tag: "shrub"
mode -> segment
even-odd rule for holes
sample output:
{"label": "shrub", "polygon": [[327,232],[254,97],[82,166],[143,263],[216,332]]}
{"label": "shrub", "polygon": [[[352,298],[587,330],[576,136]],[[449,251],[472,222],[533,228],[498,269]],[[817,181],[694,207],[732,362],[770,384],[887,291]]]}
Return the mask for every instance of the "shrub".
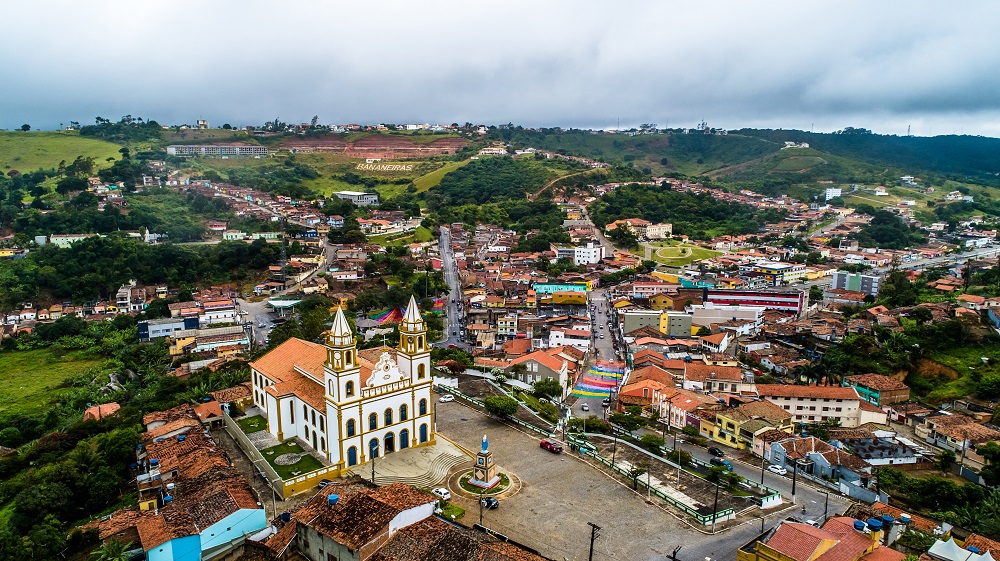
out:
{"label": "shrub", "polygon": [[665,443],[663,438],[653,434],[643,434],[640,440],[642,446],[655,453],[660,454]]}

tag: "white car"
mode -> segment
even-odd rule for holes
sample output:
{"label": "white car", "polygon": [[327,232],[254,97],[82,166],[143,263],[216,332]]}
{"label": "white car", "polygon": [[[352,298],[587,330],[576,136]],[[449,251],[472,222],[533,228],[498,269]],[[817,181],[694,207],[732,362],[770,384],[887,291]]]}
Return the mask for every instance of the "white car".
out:
{"label": "white car", "polygon": [[769,465],[767,469],[773,473],[780,475],[786,475],[788,470],[782,466],[776,465]]}
{"label": "white car", "polygon": [[450,394],[445,394],[438,400],[443,403],[450,402],[454,401],[454,395]]}
{"label": "white car", "polygon": [[449,490],[445,488],[435,488],[430,492],[440,499],[446,501],[451,499],[451,494]]}

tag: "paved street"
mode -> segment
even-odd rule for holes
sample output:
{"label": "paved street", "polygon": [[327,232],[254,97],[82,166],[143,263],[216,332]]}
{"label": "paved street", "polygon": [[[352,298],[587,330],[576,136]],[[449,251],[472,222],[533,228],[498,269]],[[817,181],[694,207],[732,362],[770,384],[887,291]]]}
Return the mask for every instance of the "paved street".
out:
{"label": "paved street", "polygon": [[451,247],[451,234],[446,226],[440,229],[439,245],[442,258],[443,276],[449,287],[446,306],[445,340],[436,345],[441,346],[454,345],[468,349],[462,339],[464,332],[464,322],[463,297],[459,275]]}
{"label": "paved street", "polygon": [[[436,403],[437,430],[460,445],[472,451],[478,450],[483,434],[487,435],[497,465],[516,474],[522,480],[522,489],[514,495],[502,500],[500,509],[484,513],[484,524],[555,559],[586,560],[589,552],[589,521],[602,526],[603,530],[595,545],[594,559],[662,560],[678,545],[684,546],[678,557],[683,561],[732,560],[737,549],[760,532],[760,520],[753,519],[712,536],[695,529],[680,515],[668,507],[666,511],[646,503],[645,497],[633,492],[631,488],[578,459],[569,451],[556,455],[538,448],[538,438],[502,424],[457,402]],[[479,510],[476,501],[457,497],[453,500],[468,511],[462,523],[469,525],[478,521]],[[793,512],[785,511],[770,515],[764,522],[769,526]],[[754,470],[736,463],[748,473]],[[812,516],[815,508],[809,507],[808,516]],[[823,506],[821,501],[818,507],[821,516]],[[807,497],[823,496],[815,493]],[[779,484],[769,479],[768,484]]]}

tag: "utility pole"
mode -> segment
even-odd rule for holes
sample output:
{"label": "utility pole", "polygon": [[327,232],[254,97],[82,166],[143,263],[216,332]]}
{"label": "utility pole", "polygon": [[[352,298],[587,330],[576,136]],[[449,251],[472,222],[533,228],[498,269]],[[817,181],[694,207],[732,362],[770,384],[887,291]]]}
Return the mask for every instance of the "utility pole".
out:
{"label": "utility pole", "polygon": [[712,533],[715,533],[716,522],[718,510],[718,497],[720,485],[715,485],[716,489],[715,492],[715,496],[713,509],[712,526]]}
{"label": "utility pole", "polygon": [[793,504],[795,503],[796,485],[797,470],[797,466],[798,462],[795,460],[793,460],[793,471],[792,492],[791,490]]}
{"label": "utility pole", "polygon": [[828,515],[829,497],[829,492],[824,492],[825,496],[824,515],[823,520],[824,524],[827,519]]}
{"label": "utility pole", "polygon": [[375,460],[377,456],[378,452],[378,444],[370,450],[370,459],[372,471],[371,478],[371,482],[374,486],[375,482]]}
{"label": "utility pole", "polygon": [[591,522],[586,523],[592,528],[591,533],[590,544],[590,548],[588,560],[593,561],[593,553],[595,540],[599,537],[599,532],[601,531],[601,527]]}
{"label": "utility pole", "polygon": [[762,457],[761,472],[761,480],[760,482],[762,486],[764,483],[764,477],[765,465],[766,459]]}
{"label": "utility pole", "polygon": [[483,524],[483,494],[484,490],[480,488],[479,509],[479,523],[481,527]]}

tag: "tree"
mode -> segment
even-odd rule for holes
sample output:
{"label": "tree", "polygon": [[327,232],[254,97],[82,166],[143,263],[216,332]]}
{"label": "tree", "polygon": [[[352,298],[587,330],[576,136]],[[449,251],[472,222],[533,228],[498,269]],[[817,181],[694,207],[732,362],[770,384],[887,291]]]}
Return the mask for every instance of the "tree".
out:
{"label": "tree", "polygon": [[812,303],[819,302],[823,300],[823,291],[818,285],[813,285],[809,291],[809,301]]}
{"label": "tree", "polygon": [[131,546],[131,542],[127,543],[123,543],[113,538],[92,552],[91,555],[95,561],[128,561],[127,552]]}
{"label": "tree", "polygon": [[976,452],[987,460],[987,466],[982,469],[980,474],[984,479],[987,485],[992,486],[1000,485],[1000,444],[991,441],[976,448]]}
{"label": "tree", "polygon": [[507,396],[489,396],[484,399],[484,405],[487,412],[491,415],[503,418],[512,416],[517,411],[518,403],[514,398]]}
{"label": "tree", "polygon": [[663,438],[654,434],[643,434],[640,439],[642,445],[649,450],[659,455],[662,455],[662,447],[664,446],[665,442]]}
{"label": "tree", "polygon": [[921,324],[929,322],[933,320],[933,314],[928,308],[922,307],[918,307],[910,312],[909,317],[914,320]]}
{"label": "tree", "polygon": [[645,425],[645,421],[642,417],[620,413],[616,413],[609,416],[608,420],[612,423],[617,425],[630,432],[637,430]]}
{"label": "tree", "polygon": [[562,388],[558,380],[550,378],[546,378],[534,382],[532,387],[533,394],[537,397],[547,397],[549,398],[561,396],[562,392]]}
{"label": "tree", "polygon": [[950,450],[944,450],[938,454],[936,463],[938,468],[943,472],[948,471],[956,462],[956,456],[954,452]]}
{"label": "tree", "polygon": [[633,489],[637,491],[637,485],[638,479],[641,475],[645,474],[648,470],[648,462],[645,461],[633,466],[628,472],[628,476],[633,482]]}
{"label": "tree", "polygon": [[692,455],[688,452],[679,448],[672,450],[667,456],[667,459],[681,466],[685,466],[690,464],[692,460]]}
{"label": "tree", "polygon": [[228,123],[226,123],[221,127],[225,130],[231,130],[232,128],[232,126]]}
{"label": "tree", "polygon": [[701,326],[696,333],[696,336],[702,337],[704,336],[708,336],[712,335],[712,332],[710,328],[706,326]]}
{"label": "tree", "polygon": [[23,132],[27,132],[31,130],[31,126],[28,124],[23,124],[20,128],[21,131]]}

